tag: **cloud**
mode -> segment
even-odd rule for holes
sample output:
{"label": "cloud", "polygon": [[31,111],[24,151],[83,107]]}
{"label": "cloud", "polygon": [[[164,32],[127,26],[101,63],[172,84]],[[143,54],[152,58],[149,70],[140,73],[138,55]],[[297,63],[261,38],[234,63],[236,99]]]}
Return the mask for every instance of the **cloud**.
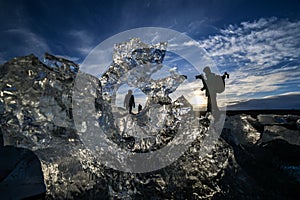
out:
{"label": "cloud", "polygon": [[190,82],[186,81],[181,84],[176,90],[176,91],[170,94],[171,99],[174,101],[183,95],[192,105],[202,105],[206,104],[206,101],[205,92],[204,92],[200,90],[202,87],[202,82],[199,80],[195,80],[197,81]]}
{"label": "cloud", "polygon": [[69,31],[68,34],[70,36],[74,39],[75,43],[76,44],[73,44],[75,48],[75,50],[79,52],[82,56],[84,56],[88,55],[95,46],[94,41],[95,38],[91,35],[91,33],[84,30],[71,30],[73,31]]}
{"label": "cloud", "polygon": [[240,97],[244,96],[245,97],[249,97],[253,96],[258,93],[262,93],[269,92],[277,90],[281,87],[280,84],[282,84],[286,82],[287,78],[287,73],[285,72],[278,73],[265,75],[251,75],[247,73],[240,72],[232,72],[231,76],[236,79],[239,79],[237,80],[231,80],[227,82],[227,94],[229,97],[232,96]]}
{"label": "cloud", "polygon": [[300,35],[299,36],[300,28],[300,21],[295,22],[291,22],[288,20],[279,20],[275,18],[271,18],[269,19],[262,19],[252,22],[243,22],[238,26],[229,25],[226,29],[220,30],[220,35],[211,36],[207,39],[200,42],[202,47],[206,49],[210,54],[218,60],[223,62],[218,62],[223,66],[227,66],[228,59],[224,59],[224,57],[229,56],[233,64],[240,64],[244,62],[251,63],[252,67],[261,68],[275,65],[281,63],[283,59],[299,59],[300,53],[299,49]]}
{"label": "cloud", "polygon": [[55,54],[55,56],[64,58],[71,61],[76,62],[77,62],[81,59],[79,57],[66,55]]}
{"label": "cloud", "polygon": [[1,53],[3,57],[7,59],[10,56],[20,56],[27,55],[33,53],[38,56],[41,57],[45,52],[50,51],[50,49],[45,39],[37,34],[28,29],[24,28],[19,28],[15,29],[10,29],[3,31],[1,35],[2,35],[3,39],[0,45],[1,49],[3,48],[2,52]]}
{"label": "cloud", "polygon": [[300,21],[293,21],[286,19],[278,19],[273,17],[271,18],[262,18],[258,20],[250,22],[243,22],[237,25],[230,25],[224,29],[221,29],[217,35],[210,36],[206,39],[199,41],[201,47],[203,47],[215,61],[218,67],[222,71],[229,71],[231,76],[227,83],[227,92],[229,101],[233,101],[261,96],[271,92],[288,92],[292,90],[297,90],[297,88],[289,88],[291,82],[295,83],[299,85],[300,81],[299,77],[300,75]]}
{"label": "cloud", "polygon": [[288,93],[284,93],[279,95],[272,95],[264,97],[265,99],[278,97],[279,96],[283,96],[296,95],[300,95],[300,92],[286,92]]}
{"label": "cloud", "polygon": [[299,103],[300,93],[298,92],[293,92],[291,93],[284,93],[286,94],[268,96],[264,98],[256,99],[251,99],[246,101],[236,102],[237,103],[229,106],[228,105],[228,109],[233,110],[257,110],[264,109],[262,110],[271,109],[286,109],[284,110],[291,109],[299,109],[300,107],[300,101]]}

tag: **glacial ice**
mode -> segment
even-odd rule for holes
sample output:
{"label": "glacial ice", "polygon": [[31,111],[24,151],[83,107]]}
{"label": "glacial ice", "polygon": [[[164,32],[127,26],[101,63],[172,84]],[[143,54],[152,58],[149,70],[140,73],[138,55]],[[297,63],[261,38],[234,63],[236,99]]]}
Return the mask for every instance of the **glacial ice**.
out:
{"label": "glacial ice", "polygon": [[[133,53],[134,62],[126,59],[121,62],[120,58],[115,57],[112,65],[99,81],[96,77],[88,75],[81,76],[86,86],[83,90],[88,91],[89,96],[78,96],[77,101],[83,108],[73,110],[74,98],[72,94],[74,90],[74,80],[80,72],[76,72],[72,69],[78,67],[75,63],[47,54],[45,63],[38,60],[35,56],[31,55],[14,59],[1,66],[1,132],[4,138],[4,144],[27,148],[35,152],[41,161],[48,196],[52,198],[74,198],[84,191],[86,195],[102,196],[97,191],[105,197],[116,195],[120,197],[122,192],[130,196],[144,193],[137,184],[147,184],[156,185],[156,179],[159,189],[162,182],[169,185],[167,177],[174,177],[174,181],[180,183],[179,177],[175,177],[175,172],[179,170],[173,164],[168,173],[162,171],[148,175],[132,175],[108,169],[96,159],[92,153],[82,144],[79,136],[81,132],[88,131],[88,121],[82,121],[82,130],[75,129],[73,116],[85,113],[87,98],[94,98],[97,112],[95,116],[104,129],[115,133],[117,125],[123,133],[120,138],[113,134],[111,139],[115,142],[141,152],[150,150],[154,150],[171,141],[174,135],[170,133],[178,128],[178,120],[187,115],[192,120],[191,105],[182,97],[172,102],[168,96],[185,80],[184,76],[174,73],[155,81],[151,80],[151,75],[158,71],[162,66],[165,43],[155,46]],[[122,139],[131,134],[129,130],[125,131],[121,124],[124,117],[116,117],[117,112],[122,115],[122,110],[113,110],[112,103],[114,93],[110,86],[118,87],[119,80],[138,88],[148,96],[143,112],[135,116],[129,116],[128,122],[137,127],[145,134],[140,136],[140,142],[123,141]],[[196,133],[199,129],[188,124],[182,128],[189,134],[192,127]],[[208,162],[202,166],[222,165],[223,160],[219,162]],[[126,184],[122,180],[129,180],[132,189],[127,189]],[[140,64],[141,70],[135,70],[133,63]],[[88,190],[93,190],[97,194],[87,194]],[[128,76],[134,81],[130,83],[126,82]],[[144,81],[141,80],[146,73],[148,80]],[[123,189],[116,187],[117,184],[123,185]],[[124,70],[128,71],[129,75],[124,76]],[[116,180],[116,175],[124,178]],[[182,173],[188,172],[188,166]],[[161,181],[156,178],[158,176],[162,176]],[[154,49],[161,48],[161,53]],[[148,59],[150,53],[155,54]],[[105,189],[109,182],[109,190]],[[214,189],[207,189],[207,191],[214,191]]]}
{"label": "glacial ice", "polygon": [[255,120],[254,119],[246,115],[236,115],[234,116],[228,117],[224,125],[223,130],[223,134],[228,134],[228,139],[230,139],[235,145],[246,144],[254,144],[258,142],[261,136],[261,134],[248,122],[252,122]]}
{"label": "glacial ice", "polygon": [[[294,194],[298,185],[280,181],[287,179],[286,174],[271,165],[264,165],[266,160],[273,164],[277,160],[268,154],[260,160],[262,153],[269,152],[269,146],[283,152],[276,139],[278,135],[285,142],[294,142],[293,148],[297,148],[298,140],[294,135],[299,135],[299,130],[290,131],[281,126],[299,127],[299,116],[285,116],[279,115],[270,122],[266,123],[248,115],[227,116],[221,139],[214,142],[212,146],[201,143],[205,137],[210,137],[207,132],[210,122],[207,118],[195,118],[190,105],[183,95],[176,100],[168,97],[186,79],[175,71],[157,80],[151,79],[151,75],[162,69],[164,52],[167,48],[166,43],[149,46],[135,39],[127,43],[122,43],[116,50],[112,65],[108,67],[106,72],[100,79],[86,74],[82,81],[86,84],[84,90],[88,91],[89,96],[78,95],[77,103],[81,104],[81,109],[73,110],[74,96],[74,80],[81,72],[77,71],[78,65],[70,61],[47,54],[45,63],[41,62],[33,55],[15,58],[0,66],[0,115],[1,119],[0,134],[4,139],[4,144],[30,149],[37,155],[41,162],[45,182],[47,189],[47,199],[108,199],[112,198],[143,199],[153,196],[158,199],[162,198],[179,199],[193,198],[198,199],[204,198],[208,199],[215,198],[225,199],[230,197],[248,199],[258,197],[283,198],[290,193]],[[124,148],[139,152],[154,151],[171,142],[179,142],[173,133],[178,127],[179,122],[186,119],[186,124],[179,126],[188,138],[199,134],[184,155],[167,167],[156,171],[143,174],[128,173],[110,169],[96,159],[92,152],[84,146],[79,135],[90,130],[88,120],[82,122],[80,131],[75,126],[73,116],[82,114],[90,106],[95,107],[97,112],[93,114],[102,127],[112,133],[111,140]],[[116,90],[123,84],[128,84],[141,90],[148,97],[142,113],[132,116],[128,115],[126,110],[116,106],[115,99]],[[86,105],[88,97],[94,101],[96,105]],[[265,180],[260,178],[262,174],[254,175],[260,171],[264,172]],[[129,50],[135,48],[140,50],[133,53]],[[206,155],[201,154],[206,149],[210,149]],[[284,188],[292,188],[288,193]],[[142,80],[146,73],[147,80]],[[136,69],[137,64],[142,70]],[[132,140],[133,135],[138,141]],[[284,143],[290,149],[289,143]],[[129,77],[133,82],[128,83]],[[273,171],[278,172],[275,177]],[[160,53],[154,50],[161,49]],[[274,181],[277,185],[271,185]]]}
{"label": "glacial ice", "polygon": [[[165,144],[166,140],[170,140],[175,134],[171,135],[167,133],[175,132],[178,127],[179,123],[178,119],[183,112],[176,112],[175,107],[180,107],[180,110],[187,110],[192,111],[192,106],[183,98],[182,106],[175,106],[175,104],[169,96],[186,78],[175,71],[162,78],[156,80],[152,79],[153,74],[159,71],[163,66],[163,61],[167,45],[166,41],[153,45],[148,45],[144,43],[137,38],[132,38],[130,41],[118,44],[114,46],[113,62],[103,74],[101,79],[102,92],[106,94],[103,99],[112,106],[112,118],[109,120],[115,121],[113,129],[118,130],[118,135],[121,140],[123,136],[127,138],[133,136],[142,139],[134,144],[133,149],[140,151],[146,151],[150,149],[154,150],[159,146]],[[143,92],[146,97],[146,102],[141,113],[134,115],[130,115],[120,107],[116,105],[116,95],[119,88],[123,85],[127,85],[131,87],[136,88]],[[166,126],[169,130],[164,130]],[[163,137],[166,133],[167,137]],[[154,149],[153,145],[157,146]],[[108,116],[111,114],[104,114]]]}

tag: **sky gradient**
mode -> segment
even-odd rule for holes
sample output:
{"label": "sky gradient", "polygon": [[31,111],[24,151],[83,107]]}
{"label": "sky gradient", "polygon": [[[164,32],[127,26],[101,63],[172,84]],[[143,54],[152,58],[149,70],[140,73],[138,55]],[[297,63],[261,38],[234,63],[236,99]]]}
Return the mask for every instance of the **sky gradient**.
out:
{"label": "sky gradient", "polygon": [[216,63],[220,72],[229,72],[231,76],[227,83],[227,96],[229,104],[246,99],[261,98],[289,93],[300,93],[300,2],[295,0],[274,1],[212,0],[159,0],[146,1],[138,0],[118,1],[114,0],[106,1],[15,1],[0,1],[0,64],[16,56],[21,56],[33,53],[40,57],[46,52],[64,57],[80,64],[94,47],[107,38],[120,32],[139,27],[158,27],[169,28],[185,34],[197,41],[200,46],[206,50]]}

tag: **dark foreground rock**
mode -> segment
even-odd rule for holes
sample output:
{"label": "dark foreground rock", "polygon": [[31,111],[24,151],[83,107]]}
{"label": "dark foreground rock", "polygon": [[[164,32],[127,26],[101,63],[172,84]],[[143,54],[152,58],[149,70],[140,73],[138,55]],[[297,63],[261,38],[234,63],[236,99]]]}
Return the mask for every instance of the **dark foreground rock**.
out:
{"label": "dark foreground rock", "polygon": [[[299,160],[300,147],[298,141],[300,137],[299,131],[292,130],[285,128],[287,123],[295,123],[300,116],[276,115],[268,114],[268,124],[257,112],[258,117],[254,118],[247,115],[237,115],[228,117],[221,137],[224,138],[233,149],[235,160],[239,166],[238,168],[242,171],[242,175],[236,175],[237,179],[232,180],[234,173],[224,177],[223,181],[228,185],[227,189],[230,191],[228,195],[237,200],[240,195],[238,191],[242,191],[248,193],[245,199],[251,199],[251,196],[257,199],[297,199],[300,193],[298,189],[300,185],[300,158]],[[292,118],[295,120],[289,122],[282,120],[288,118]],[[229,124],[236,124],[230,128],[226,127]],[[244,126],[235,126],[242,122]]]}
{"label": "dark foreground rock", "polygon": [[22,148],[18,148],[11,146],[6,146],[4,147],[0,147],[0,195],[1,199],[37,199],[45,197],[46,193],[46,187],[45,187],[43,174],[40,162],[37,156],[31,151],[27,149]]}

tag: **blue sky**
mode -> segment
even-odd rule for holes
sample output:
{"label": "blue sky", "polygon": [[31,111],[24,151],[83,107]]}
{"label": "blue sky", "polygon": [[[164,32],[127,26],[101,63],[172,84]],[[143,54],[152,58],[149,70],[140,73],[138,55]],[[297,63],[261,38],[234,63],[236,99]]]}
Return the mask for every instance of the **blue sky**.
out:
{"label": "blue sky", "polygon": [[1,1],[0,2],[0,64],[14,57],[33,53],[41,57],[46,52],[66,57],[78,63],[82,62],[91,50],[102,41],[117,33],[134,28],[150,26],[168,28],[184,33],[198,42],[200,46],[204,48],[215,61],[221,72],[228,71],[232,75],[228,82],[227,93],[229,103],[246,99],[257,98],[300,91],[300,2],[295,0],[274,1],[214,0],[159,0],[146,1],[142,0],[76,1],[35,1],[31,0],[23,1]]}

